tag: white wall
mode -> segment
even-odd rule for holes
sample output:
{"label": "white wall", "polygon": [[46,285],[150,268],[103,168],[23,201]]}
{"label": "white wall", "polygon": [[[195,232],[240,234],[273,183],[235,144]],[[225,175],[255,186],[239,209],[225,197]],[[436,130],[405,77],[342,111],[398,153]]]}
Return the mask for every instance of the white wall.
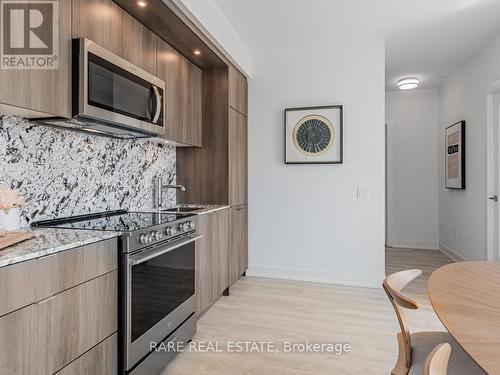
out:
{"label": "white wall", "polygon": [[466,191],[445,190],[443,185],[444,175],[444,158],[440,158],[440,245],[446,251],[453,251],[461,258],[472,260],[485,260],[487,256],[487,188],[487,103],[486,98],[491,84],[500,79],[500,34],[469,62],[457,71],[444,85],[441,90],[441,112],[440,153],[444,156],[444,128],[461,120],[466,120]]}
{"label": "white wall", "polygon": [[419,90],[391,91],[386,93],[387,150],[387,207],[388,211],[387,220],[387,244],[396,247],[439,249],[439,244],[439,141],[439,89],[420,89]]}
{"label": "white wall", "polygon": [[[379,287],[384,275],[384,214],[385,210],[384,167],[384,68],[384,39],[373,36],[363,37],[344,37],[330,43],[333,47],[325,47],[319,40],[286,48],[282,46],[266,50],[252,51],[253,72],[249,94],[249,275]],[[283,112],[286,107],[344,104],[344,165],[284,165],[284,145]],[[368,187],[372,193],[368,200],[356,200],[356,187]]]}
{"label": "white wall", "polygon": [[239,66],[247,75],[251,76],[251,55],[249,50],[244,44],[227,19],[213,0],[173,0],[185,12],[184,6],[192,14],[215,39],[222,47],[235,61]]}

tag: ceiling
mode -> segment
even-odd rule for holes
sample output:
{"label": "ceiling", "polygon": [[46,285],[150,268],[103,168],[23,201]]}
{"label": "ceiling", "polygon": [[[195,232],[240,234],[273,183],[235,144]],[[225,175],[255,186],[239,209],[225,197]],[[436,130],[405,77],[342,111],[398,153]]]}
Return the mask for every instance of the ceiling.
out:
{"label": "ceiling", "polygon": [[302,44],[309,44],[320,41],[318,48],[343,37],[361,37],[367,33],[378,34],[386,39],[386,90],[396,89],[397,79],[407,76],[416,76],[422,81],[421,88],[437,88],[454,72],[500,31],[500,0],[297,0],[214,0],[252,54],[260,50],[292,47]]}

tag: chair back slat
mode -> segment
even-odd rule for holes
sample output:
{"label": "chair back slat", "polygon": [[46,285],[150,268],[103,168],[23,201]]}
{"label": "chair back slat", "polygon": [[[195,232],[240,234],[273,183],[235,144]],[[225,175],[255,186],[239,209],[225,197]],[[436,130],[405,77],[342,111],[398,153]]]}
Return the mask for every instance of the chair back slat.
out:
{"label": "chair back slat", "polygon": [[420,306],[418,302],[402,294],[401,291],[403,288],[416,278],[421,275],[422,271],[419,269],[412,269],[414,270],[409,270],[401,271],[390,275],[383,281],[383,286],[386,291],[399,306],[409,309],[418,309]]}
{"label": "chair back slat", "polygon": [[451,353],[451,347],[449,343],[444,343],[439,345],[431,352],[427,358],[424,368],[424,375],[446,375],[447,373],[448,364]]}
{"label": "chair back slat", "polygon": [[409,369],[411,365],[411,337],[407,322],[404,309],[418,309],[420,305],[418,302],[402,294],[401,290],[412,281],[416,278],[421,275],[422,271],[418,269],[414,269],[412,270],[406,270],[389,275],[383,282],[383,287],[392,305],[397,317],[401,330],[401,338],[397,338],[400,340],[400,350],[404,351],[405,368]]}

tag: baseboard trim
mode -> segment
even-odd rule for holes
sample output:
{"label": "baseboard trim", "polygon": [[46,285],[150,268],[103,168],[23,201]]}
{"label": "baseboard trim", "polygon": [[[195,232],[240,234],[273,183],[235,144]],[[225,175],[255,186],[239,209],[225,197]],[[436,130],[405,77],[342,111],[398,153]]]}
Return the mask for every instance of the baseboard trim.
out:
{"label": "baseboard trim", "polygon": [[392,240],[388,241],[388,246],[396,248],[411,249],[434,250],[439,250],[439,243],[421,241],[399,240],[395,239],[397,240]]}
{"label": "baseboard trim", "polygon": [[440,243],[439,246],[439,250],[453,260],[457,262],[461,262],[468,261],[468,259],[459,254],[454,250],[448,247],[442,243]]}
{"label": "baseboard trim", "polygon": [[385,275],[381,275],[379,281],[360,281],[342,280],[337,277],[339,276],[327,271],[292,268],[261,266],[254,266],[250,265],[247,271],[247,276],[265,278],[287,280],[309,282],[347,286],[371,288],[380,289],[382,281],[385,277]]}

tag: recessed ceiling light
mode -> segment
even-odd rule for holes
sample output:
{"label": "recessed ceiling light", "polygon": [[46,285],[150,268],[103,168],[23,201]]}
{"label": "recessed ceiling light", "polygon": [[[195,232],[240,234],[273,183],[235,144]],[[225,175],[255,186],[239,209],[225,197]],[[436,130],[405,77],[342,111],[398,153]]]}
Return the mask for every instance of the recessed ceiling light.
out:
{"label": "recessed ceiling light", "polygon": [[416,88],[419,86],[420,82],[417,78],[411,77],[407,77],[409,78],[404,78],[398,81],[398,85],[399,89],[403,90],[407,90]]}
{"label": "recessed ceiling light", "polygon": [[142,0],[139,0],[138,2],[137,0],[137,4],[139,7],[143,7],[143,8],[147,6],[147,2]]}
{"label": "recessed ceiling light", "polygon": [[198,49],[196,49],[192,52],[196,55],[201,55],[201,51]]}

